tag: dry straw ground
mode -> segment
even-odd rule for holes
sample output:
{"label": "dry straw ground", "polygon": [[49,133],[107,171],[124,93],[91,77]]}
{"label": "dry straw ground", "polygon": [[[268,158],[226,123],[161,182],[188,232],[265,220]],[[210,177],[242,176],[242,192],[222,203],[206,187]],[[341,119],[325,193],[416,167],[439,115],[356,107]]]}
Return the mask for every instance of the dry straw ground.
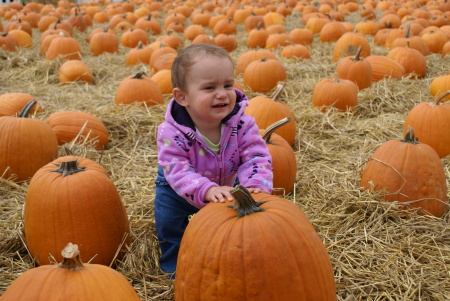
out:
{"label": "dry straw ground", "polygon": [[[437,53],[426,57],[428,72],[424,79],[385,79],[360,92],[358,108],[353,115],[331,111],[325,114],[319,112],[311,104],[312,89],[319,80],[333,76],[336,64],[331,62],[331,53],[334,43],[321,43],[316,35],[314,43],[310,47],[311,59],[303,61],[280,59],[288,69],[288,78],[281,100],[288,104],[296,117],[298,131],[294,147],[298,166],[297,180],[294,193],[285,197],[299,206],[311,220],[328,250],[335,273],[338,300],[450,300],[450,216],[448,212],[441,218],[427,218],[412,212],[399,212],[394,204],[383,202],[380,195],[360,190],[359,181],[363,167],[376,148],[388,140],[401,138],[403,122],[408,111],[417,103],[430,100],[428,86],[433,77],[449,72],[450,58],[442,59]],[[44,119],[53,112],[64,110],[77,110],[92,113],[104,122],[110,133],[109,148],[98,152],[88,146],[68,144],[60,148],[60,155],[74,154],[92,159],[106,168],[119,191],[128,213],[132,231],[130,251],[116,268],[127,277],[143,300],[173,300],[173,284],[161,276],[158,266],[159,248],[155,237],[153,211],[154,181],[157,164],[155,141],[156,126],[163,120],[165,107],[118,106],[114,105],[114,94],[121,80],[140,71],[150,72],[148,65],[125,67],[125,54],[129,50],[121,46],[119,54],[94,57],[89,54],[86,33],[74,33],[82,45],[83,59],[93,70],[95,81],[93,85],[82,84],[60,85],[57,74],[60,62],[47,62],[39,53],[39,32],[34,31],[34,47],[13,52],[0,51],[0,93],[25,92],[33,95],[44,105],[44,113],[35,117]],[[0,294],[18,276],[34,266],[24,243],[22,230],[23,208],[27,186],[0,178]],[[244,33],[238,33],[240,46],[230,54],[235,58],[246,50]],[[299,13],[287,17],[286,25],[288,29],[301,26]],[[373,54],[386,54],[387,50],[372,43],[373,37],[369,37]],[[442,159],[448,180],[450,178],[449,159]],[[346,20],[358,21],[358,14],[352,14]],[[246,94],[250,98],[257,94],[247,90]]]}

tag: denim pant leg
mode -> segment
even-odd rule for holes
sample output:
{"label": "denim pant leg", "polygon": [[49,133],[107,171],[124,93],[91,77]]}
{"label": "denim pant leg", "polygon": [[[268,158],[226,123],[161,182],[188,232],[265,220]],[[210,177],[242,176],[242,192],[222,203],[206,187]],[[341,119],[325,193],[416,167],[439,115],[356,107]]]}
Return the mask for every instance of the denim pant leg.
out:
{"label": "denim pant leg", "polygon": [[160,267],[164,273],[174,273],[176,268],[178,253],[182,237],[187,226],[189,216],[199,211],[199,209],[193,206],[175,192],[167,182],[159,167],[158,172],[158,176],[155,181],[156,185],[156,195],[154,204],[155,220],[155,224],[157,235],[159,241],[162,254],[160,261]]}

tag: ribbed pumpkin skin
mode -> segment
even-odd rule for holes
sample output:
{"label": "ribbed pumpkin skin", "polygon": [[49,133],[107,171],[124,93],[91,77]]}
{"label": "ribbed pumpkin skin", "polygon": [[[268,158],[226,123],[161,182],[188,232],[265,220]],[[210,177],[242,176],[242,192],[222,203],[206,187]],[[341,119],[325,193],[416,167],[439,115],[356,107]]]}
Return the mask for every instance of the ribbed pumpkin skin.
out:
{"label": "ribbed pumpkin skin", "polygon": [[[436,77],[431,81],[429,89],[432,96],[437,96],[449,90],[450,90],[450,73],[446,75],[438,76]],[[445,99],[450,100],[450,95],[446,95],[448,96],[445,96]]]}
{"label": "ribbed pumpkin skin", "polygon": [[366,56],[365,60],[370,63],[372,70],[372,81],[377,82],[385,78],[401,78],[405,75],[405,71],[404,67],[392,59],[385,56],[379,55],[371,55],[367,57]]}
{"label": "ribbed pumpkin skin", "polygon": [[[109,138],[108,130],[101,120],[89,113],[73,111],[60,111],[52,114],[45,120],[52,128],[58,139],[58,144],[61,145],[68,143],[77,138],[77,143],[82,143],[85,141],[92,144],[96,149],[102,149],[107,145]],[[80,134],[80,132],[83,127],[85,128]]]}
{"label": "ribbed pumpkin skin", "polygon": [[102,300],[115,301],[140,301],[139,297],[127,280],[122,274],[113,269],[103,265],[85,263],[83,268],[77,271],[60,268],[56,265],[46,265],[31,269],[18,277],[7,289],[1,297],[1,301],[98,301]]}
{"label": "ribbed pumpkin skin", "polygon": [[[75,241],[83,248],[82,259],[87,262],[97,254],[91,263],[110,265],[120,245],[124,235],[128,235],[125,244],[129,244],[130,229],[126,212],[115,185],[109,178],[104,168],[89,159],[71,156],[66,156],[57,159],[41,168],[33,177],[28,188],[24,209],[24,229],[28,248],[31,254],[40,265],[49,264],[48,253],[52,254],[59,263],[62,259],[60,252],[68,242]],[[58,172],[51,172],[58,167],[53,163],[67,162],[75,158],[78,162],[78,166],[85,167],[85,170],[64,177]],[[124,253],[120,252],[117,260],[123,258]]]}
{"label": "ribbed pumpkin skin", "polygon": [[266,128],[273,123],[281,119],[286,117],[290,117],[291,121],[283,126],[277,129],[275,133],[283,137],[290,145],[294,144],[296,133],[296,125],[295,118],[292,112],[289,107],[285,104],[277,101],[269,97],[265,96],[256,96],[249,100],[249,105],[245,109],[244,113],[253,117],[254,117],[258,128],[262,129]]}
{"label": "ribbed pumpkin skin", "polygon": [[368,62],[363,58],[358,57],[360,56],[349,56],[340,60],[336,68],[337,73],[339,78],[354,81],[360,91],[371,86],[372,84],[372,68],[369,62]]}
{"label": "ribbed pumpkin skin", "polygon": [[117,105],[124,104],[131,104],[137,102],[143,105],[151,106],[164,103],[164,98],[162,93],[160,89],[156,83],[149,77],[145,75],[138,75],[130,76],[126,78],[120,83],[115,96],[115,102]]}
{"label": "ribbed pumpkin skin", "polygon": [[[35,99],[33,95],[26,93],[15,92],[11,92],[0,95],[0,116],[13,116],[19,113],[26,104],[32,100]],[[30,111],[31,114],[35,112],[39,113],[43,111],[43,110],[39,102],[37,102]]]}
{"label": "ribbed pumpkin skin", "polygon": [[343,79],[331,78],[327,78],[329,79],[324,79],[318,82],[314,88],[312,98],[312,104],[317,107],[321,109],[322,112],[324,112],[331,107],[333,107],[341,111],[352,111],[357,106],[358,102],[358,89],[357,85],[352,81]]}
{"label": "ribbed pumpkin skin", "polygon": [[404,135],[409,125],[414,128],[416,136],[420,138],[419,142],[429,145],[437,152],[440,158],[443,158],[450,154],[450,104],[443,103],[433,104],[435,102],[425,102],[416,105],[408,114],[405,120],[404,127]]}
{"label": "ribbed pumpkin skin", "polygon": [[410,143],[399,140],[390,140],[381,145],[374,153],[364,169],[360,184],[362,188],[369,189],[373,188],[377,191],[386,188],[387,192],[384,196],[385,200],[391,202],[409,202],[424,199],[421,201],[413,202],[410,206],[417,208],[421,208],[435,216],[440,217],[445,213],[447,199],[446,195],[447,191],[445,174],[440,160],[436,152],[429,146],[423,143],[415,144]]}
{"label": "ribbed pumpkin skin", "polygon": [[[34,175],[37,170],[58,156],[58,149],[57,138],[50,126],[40,119],[8,116],[0,117],[0,154],[0,174],[4,178],[8,178],[14,173],[17,177],[13,180],[18,182],[28,180]],[[4,172],[9,167],[8,171]]]}
{"label": "ribbed pumpkin skin", "polygon": [[306,216],[297,206],[290,202],[272,195],[262,194],[252,194],[256,201],[268,201],[260,207],[267,210],[236,219],[237,211],[228,207],[231,203],[210,203],[193,217],[188,226],[182,240],[178,260],[175,284],[175,301],[182,301],[291,301],[321,301],[336,300],[336,295],[333,271],[326,248]]}
{"label": "ribbed pumpkin skin", "polygon": [[287,77],[287,73],[285,67],[280,61],[272,59],[267,59],[263,59],[256,61],[251,62],[245,69],[244,73],[243,78],[244,85],[248,86],[252,91],[257,92],[264,93],[268,92],[276,86],[278,82],[285,81]]}
{"label": "ribbed pumpkin skin", "polygon": [[[273,187],[274,189],[273,194],[279,195],[291,193],[294,188],[297,174],[297,165],[294,151],[291,145],[282,137],[276,133],[272,133],[270,139],[269,143],[265,142],[272,157],[273,177]],[[264,130],[259,130],[260,135],[264,134]],[[292,122],[292,118],[289,123],[285,124],[281,128],[286,126]]]}

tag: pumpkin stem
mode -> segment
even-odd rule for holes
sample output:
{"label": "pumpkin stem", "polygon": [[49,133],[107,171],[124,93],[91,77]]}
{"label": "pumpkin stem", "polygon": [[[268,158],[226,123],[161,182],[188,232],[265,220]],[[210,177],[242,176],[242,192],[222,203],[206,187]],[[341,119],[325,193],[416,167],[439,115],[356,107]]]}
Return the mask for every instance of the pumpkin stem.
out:
{"label": "pumpkin stem", "polygon": [[133,77],[131,78],[134,79],[143,79],[143,76],[147,74],[144,72],[139,72]]}
{"label": "pumpkin stem", "polygon": [[436,106],[440,104],[441,100],[445,97],[450,94],[450,90],[447,90],[447,91],[439,95],[433,100],[432,105],[432,106]]}
{"label": "pumpkin stem", "polygon": [[404,139],[403,139],[399,141],[413,144],[419,144],[418,139],[418,137],[415,137],[414,134],[414,129],[410,126],[408,126],[407,131],[405,135]]}
{"label": "pumpkin stem", "polygon": [[227,206],[238,211],[237,219],[245,216],[253,214],[257,212],[266,211],[262,208],[258,208],[266,201],[256,202],[253,198],[248,190],[240,184],[230,191],[235,200],[235,205]]}
{"label": "pumpkin stem", "polygon": [[68,243],[66,247],[63,249],[61,253],[63,257],[63,261],[59,264],[58,268],[63,268],[75,271],[82,269],[84,266],[79,256],[80,252],[79,253],[78,245],[70,243]]}
{"label": "pumpkin stem", "polygon": [[408,22],[407,21],[406,26],[405,38],[409,38],[410,36],[410,29],[411,31],[410,26],[410,22]]}
{"label": "pumpkin stem", "polygon": [[58,166],[58,168],[51,171],[53,172],[57,172],[61,173],[63,177],[70,175],[72,175],[78,172],[84,171],[85,169],[85,167],[83,167],[79,166],[77,160],[75,159],[72,160],[60,163],[53,163]]}
{"label": "pumpkin stem", "polygon": [[268,126],[261,135],[264,141],[268,144],[270,143],[271,136],[275,130],[276,130],[290,121],[291,119],[290,117],[286,117]]}
{"label": "pumpkin stem", "polygon": [[356,52],[353,58],[351,59],[354,61],[360,61],[361,59],[360,60],[360,55],[362,50],[362,46],[358,46],[356,50]]}
{"label": "pumpkin stem", "polygon": [[276,90],[274,92],[270,98],[274,100],[274,101],[278,101],[278,97],[279,98],[284,87],[284,84],[277,84]]}
{"label": "pumpkin stem", "polygon": [[33,99],[29,101],[20,112],[18,116],[19,117],[24,118],[28,117],[28,115],[33,106],[37,103],[37,101]]}

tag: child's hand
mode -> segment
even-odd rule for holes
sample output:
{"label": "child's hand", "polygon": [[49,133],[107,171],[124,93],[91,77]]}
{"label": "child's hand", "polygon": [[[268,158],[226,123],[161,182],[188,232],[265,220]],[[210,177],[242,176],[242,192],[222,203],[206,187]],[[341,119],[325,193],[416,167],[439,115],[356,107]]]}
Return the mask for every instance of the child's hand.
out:
{"label": "child's hand", "polygon": [[220,202],[224,202],[227,200],[232,202],[233,198],[230,192],[230,190],[234,188],[233,187],[225,186],[222,186],[218,187],[211,187],[207,192],[205,197],[206,201],[211,202],[216,202],[214,203]]}
{"label": "child's hand", "polygon": [[270,193],[266,190],[263,190],[259,188],[247,188],[247,190],[251,193],[256,193],[254,194],[260,193],[264,193],[268,194]]}

